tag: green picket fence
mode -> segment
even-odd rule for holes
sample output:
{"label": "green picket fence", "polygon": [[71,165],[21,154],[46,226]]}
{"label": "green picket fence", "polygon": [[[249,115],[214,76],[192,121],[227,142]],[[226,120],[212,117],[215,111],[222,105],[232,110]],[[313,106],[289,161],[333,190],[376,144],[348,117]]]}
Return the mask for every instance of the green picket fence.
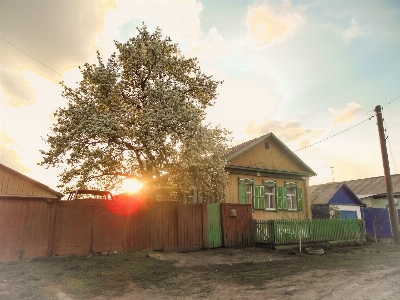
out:
{"label": "green picket fence", "polygon": [[365,226],[363,220],[351,219],[316,219],[312,220],[253,220],[253,239],[255,243],[263,243],[279,245],[292,244],[296,244],[300,242],[300,237],[302,243],[310,243],[334,241],[357,241],[365,239]]}

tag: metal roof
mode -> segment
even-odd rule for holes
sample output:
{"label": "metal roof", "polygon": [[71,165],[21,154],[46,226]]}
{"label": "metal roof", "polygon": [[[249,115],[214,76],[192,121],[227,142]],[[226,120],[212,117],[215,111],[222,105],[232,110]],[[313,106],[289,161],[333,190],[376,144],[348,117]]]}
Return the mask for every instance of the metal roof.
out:
{"label": "metal roof", "polygon": [[353,199],[361,205],[363,204],[359,197],[355,194],[347,184],[343,182],[332,182],[334,183],[329,183],[320,185],[310,186],[311,203],[314,204],[324,204],[322,205],[328,204],[331,199],[337,193],[339,189],[344,189],[348,191],[352,196],[353,194]]}
{"label": "metal roof", "polygon": [[[341,182],[334,182],[323,184],[310,186],[311,198],[312,204],[326,204],[334,194],[340,187],[343,184],[347,185],[354,193],[360,199],[376,195],[383,195],[387,194],[385,176],[376,177],[361,179],[353,180]],[[393,190],[393,194],[400,194],[400,174],[391,175]]]}
{"label": "metal roof", "polygon": [[[376,195],[387,194],[386,183],[384,176],[376,177],[346,181],[345,182],[353,191],[357,195]],[[400,194],[400,174],[391,175],[393,189],[393,193]]]}

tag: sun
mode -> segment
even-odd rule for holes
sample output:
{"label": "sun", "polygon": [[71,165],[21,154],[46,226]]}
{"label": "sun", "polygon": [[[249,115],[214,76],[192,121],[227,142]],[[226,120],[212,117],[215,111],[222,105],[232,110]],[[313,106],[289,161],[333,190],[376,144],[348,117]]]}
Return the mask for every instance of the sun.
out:
{"label": "sun", "polygon": [[143,186],[143,184],[135,179],[134,179],[128,178],[130,179],[125,179],[123,183],[123,188],[125,192],[131,193],[135,193],[139,191]]}

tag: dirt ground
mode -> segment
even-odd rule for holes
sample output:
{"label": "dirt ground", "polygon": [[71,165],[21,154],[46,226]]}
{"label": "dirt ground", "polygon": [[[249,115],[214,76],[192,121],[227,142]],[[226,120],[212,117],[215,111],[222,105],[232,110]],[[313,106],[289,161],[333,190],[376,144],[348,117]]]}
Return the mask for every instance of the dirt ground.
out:
{"label": "dirt ground", "polygon": [[86,299],[97,300],[114,299],[118,300],[137,299],[367,299],[398,299],[400,294],[400,247],[390,243],[378,243],[376,244],[323,246],[325,251],[324,255],[316,255],[301,253],[297,250],[272,250],[264,248],[222,248],[183,253],[173,252],[148,252],[114,253],[80,256],[44,258],[0,264],[0,299],[46,299],[69,300]]}

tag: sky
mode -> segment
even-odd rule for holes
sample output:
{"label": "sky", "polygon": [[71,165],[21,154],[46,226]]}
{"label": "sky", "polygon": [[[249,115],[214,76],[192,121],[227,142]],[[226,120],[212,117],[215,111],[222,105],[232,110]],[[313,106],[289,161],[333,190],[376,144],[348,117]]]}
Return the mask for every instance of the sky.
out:
{"label": "sky", "polygon": [[60,80],[71,86],[80,81],[79,65],[96,62],[96,50],[106,59],[115,51],[114,40],[124,42],[137,35],[137,28],[145,24],[151,32],[158,27],[178,45],[185,57],[196,57],[203,72],[225,82],[217,88],[218,94],[215,105],[207,110],[206,122],[231,130],[232,146],[272,132],[318,175],[310,179],[310,185],[329,182],[383,176],[382,158],[374,109],[377,105],[382,105],[391,174],[400,174],[400,5],[398,1],[347,0],[329,1],[193,0],[135,1],[103,0],[0,0],[0,163],[5,165],[55,189],[61,169],[46,169],[37,164],[43,159],[39,151],[49,149],[44,140],[55,121],[53,114],[57,108],[66,106],[66,101],[61,95]]}

